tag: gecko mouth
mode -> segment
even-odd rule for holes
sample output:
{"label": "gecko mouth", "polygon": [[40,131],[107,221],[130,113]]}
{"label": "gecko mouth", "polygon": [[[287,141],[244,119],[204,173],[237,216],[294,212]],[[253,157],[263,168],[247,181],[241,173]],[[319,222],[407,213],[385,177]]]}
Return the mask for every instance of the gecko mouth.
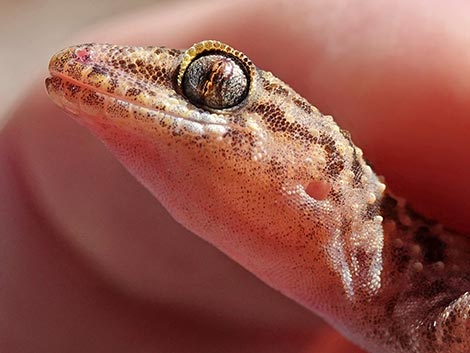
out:
{"label": "gecko mouth", "polygon": [[[50,70],[50,76],[46,78],[45,83],[48,94],[55,104],[77,117],[78,120],[86,124],[96,122],[104,119],[110,122],[129,122],[144,123],[150,125],[157,123],[200,133],[204,130],[224,130],[230,125],[225,117],[206,112],[196,107],[192,107],[181,99],[169,97],[165,92],[152,94],[151,98],[147,97],[132,97],[109,92],[101,86],[91,85],[54,70]],[[144,102],[150,99],[152,103]]]}

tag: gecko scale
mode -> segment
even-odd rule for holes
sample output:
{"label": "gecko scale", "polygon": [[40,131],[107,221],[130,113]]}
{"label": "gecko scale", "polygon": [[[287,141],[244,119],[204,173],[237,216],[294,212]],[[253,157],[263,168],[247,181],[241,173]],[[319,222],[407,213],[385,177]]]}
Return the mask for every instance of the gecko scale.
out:
{"label": "gecko scale", "polygon": [[270,285],[323,317],[346,336],[370,352],[461,353],[470,352],[470,251],[466,237],[452,232],[414,212],[404,200],[393,195],[365,162],[360,149],[354,145],[348,132],[338,127],[331,116],[324,115],[287,85],[268,72],[260,70],[242,53],[220,42],[208,40],[195,44],[185,51],[156,47],[132,47],[103,44],[84,44],[62,50],[51,58],[46,86],[52,100],[92,131],[128,169],[169,211],[178,222],[208,241]]}

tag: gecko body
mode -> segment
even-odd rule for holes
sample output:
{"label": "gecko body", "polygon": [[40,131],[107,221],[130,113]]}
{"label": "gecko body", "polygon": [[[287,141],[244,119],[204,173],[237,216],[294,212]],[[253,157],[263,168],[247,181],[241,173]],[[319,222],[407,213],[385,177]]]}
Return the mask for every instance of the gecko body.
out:
{"label": "gecko body", "polygon": [[331,116],[324,115],[287,85],[270,73],[259,69],[242,53],[218,41],[203,41],[184,51],[155,47],[131,47],[102,44],[85,44],[64,49],[51,59],[46,85],[51,98],[99,137],[117,157],[160,201],[178,222],[208,241],[270,285],[322,316],[335,327],[370,352],[438,352],[461,353],[470,351],[470,293],[470,251],[466,237],[451,232],[414,212],[404,200],[385,190],[385,185],[365,162],[360,149],[354,145],[348,132],[338,127]]}

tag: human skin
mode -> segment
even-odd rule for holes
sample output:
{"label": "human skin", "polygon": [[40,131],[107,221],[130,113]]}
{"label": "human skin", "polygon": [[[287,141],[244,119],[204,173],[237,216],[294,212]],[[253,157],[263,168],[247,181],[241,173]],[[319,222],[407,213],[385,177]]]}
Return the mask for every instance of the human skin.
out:
{"label": "human skin", "polygon": [[[131,351],[199,352],[355,352],[351,345],[321,325],[313,315],[268,288],[233,262],[174,222],[156,200],[121,167],[99,142],[49,101],[40,78],[25,96],[0,135],[0,242],[0,352],[126,352]],[[219,39],[246,53],[257,66],[274,72],[325,113],[332,114],[342,127],[348,129],[378,173],[387,176],[387,184],[396,193],[404,196],[421,212],[453,228],[470,233],[470,219],[466,216],[470,208],[469,167],[467,154],[470,146],[470,82],[470,36],[470,5],[457,1],[443,5],[436,1],[365,1],[354,5],[349,1],[278,2],[240,2],[225,4],[215,2],[179,4],[121,18],[80,36],[75,42],[106,42],[139,45],[165,45],[182,49],[201,39]]]}

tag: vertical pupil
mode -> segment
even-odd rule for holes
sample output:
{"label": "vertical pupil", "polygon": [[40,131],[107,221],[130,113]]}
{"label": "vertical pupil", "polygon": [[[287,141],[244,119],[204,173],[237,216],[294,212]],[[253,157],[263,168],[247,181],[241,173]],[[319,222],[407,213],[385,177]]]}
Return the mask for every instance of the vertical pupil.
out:
{"label": "vertical pupil", "polygon": [[188,67],[183,77],[182,86],[183,92],[188,99],[195,105],[203,108],[224,109],[232,107],[238,104],[247,96],[249,84],[246,72],[242,68],[240,63],[236,59],[220,54],[209,54],[195,59]]}

